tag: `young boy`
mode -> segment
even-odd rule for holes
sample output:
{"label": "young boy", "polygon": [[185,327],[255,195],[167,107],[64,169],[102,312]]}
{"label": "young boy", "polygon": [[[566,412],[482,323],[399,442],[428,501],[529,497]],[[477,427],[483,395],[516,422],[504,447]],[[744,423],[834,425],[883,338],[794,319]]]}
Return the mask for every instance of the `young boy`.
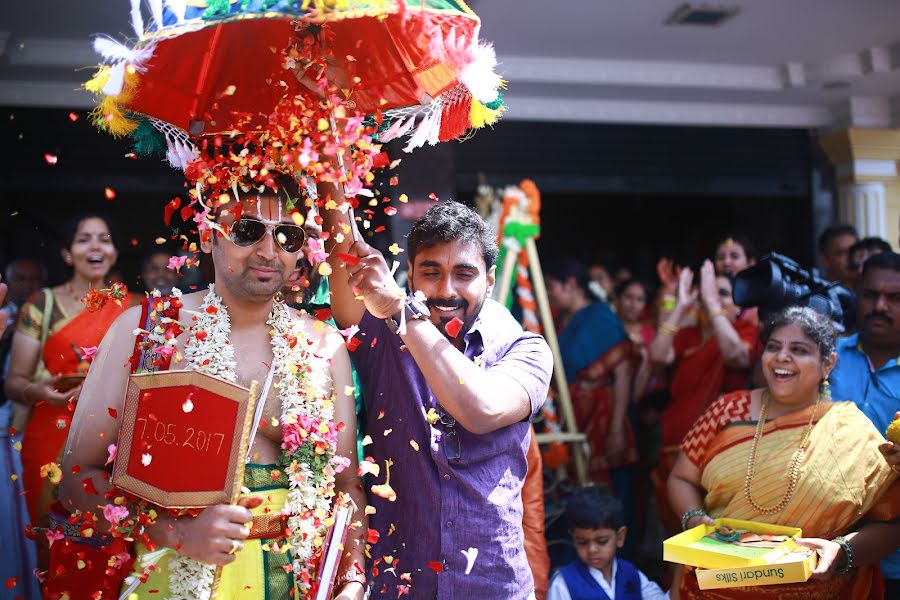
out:
{"label": "young boy", "polygon": [[655,600],[669,597],[657,584],[651,581],[631,563],[616,557],[617,549],[624,545],[626,534],[622,503],[603,487],[588,487],[577,490],[566,508],[566,517],[578,558],[558,571],[551,581],[547,600]]}

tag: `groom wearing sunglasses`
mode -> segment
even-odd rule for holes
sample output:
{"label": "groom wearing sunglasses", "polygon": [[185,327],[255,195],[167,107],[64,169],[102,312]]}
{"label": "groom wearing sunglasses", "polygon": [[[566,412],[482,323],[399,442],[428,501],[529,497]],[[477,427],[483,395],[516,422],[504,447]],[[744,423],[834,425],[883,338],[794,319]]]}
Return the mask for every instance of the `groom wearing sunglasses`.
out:
{"label": "groom wearing sunglasses", "polygon": [[[183,555],[203,563],[226,566],[220,597],[287,599],[295,597],[290,543],[282,520],[267,517],[283,510],[273,498],[286,493],[287,481],[279,465],[282,444],[280,379],[268,377],[279,357],[273,352],[273,320],[284,317],[274,298],[295,273],[305,234],[292,207],[296,201],[301,216],[306,213],[295,180],[283,175],[275,178],[276,189],[246,194],[221,206],[201,242],[202,251],[211,255],[215,271],[215,289],[180,296],[180,312],[163,314],[190,326],[192,317],[216,306],[215,315],[225,311],[229,329],[215,353],[227,343],[234,348],[233,379],[245,388],[255,379],[268,394],[262,400],[259,424],[250,449],[248,488],[238,504],[220,504],[206,508],[194,517],[173,518],[164,513],[149,530],[150,540],[159,547],[176,549]],[[124,395],[131,369],[127,357],[134,356],[137,365],[151,365],[163,354],[158,346],[141,346],[135,338],[135,327],[155,330],[146,306],[130,308],[118,319],[104,339],[87,377],[74,417],[62,467],[65,473],[60,486],[60,502],[67,512],[96,513],[108,488],[109,441],[116,441],[122,422]],[[321,389],[335,404],[334,422],[347,425],[337,435],[337,455],[347,458],[349,467],[335,474],[335,491],[348,495],[359,508],[366,504],[357,474],[355,410],[349,359],[340,335],[310,316],[288,309],[293,333],[304,337],[311,351],[328,364],[331,389]],[[107,567],[109,555],[91,553],[96,540],[71,540],[82,545],[60,552],[60,560],[72,561],[48,577],[48,598],[114,598],[122,591]],[[362,571],[366,517],[360,510],[348,535],[334,592],[337,600],[362,600],[364,591]],[[170,369],[193,368],[184,344],[198,333],[174,331],[175,348]],[[165,596],[166,574],[162,571],[151,573],[151,580],[135,592],[139,598]],[[96,531],[106,531],[109,525],[100,520]],[[203,464],[189,464],[185,469],[202,469]],[[230,570],[226,567],[236,560],[242,561]],[[215,330],[208,337],[219,343]]]}
{"label": "groom wearing sunglasses", "polygon": [[[545,401],[552,370],[552,354],[542,337],[524,331],[506,309],[488,297],[494,285],[497,250],[493,232],[474,211],[456,202],[438,203],[414,224],[408,239],[409,292],[399,289],[382,254],[361,241],[354,241],[353,225],[340,210],[326,210],[324,228],[337,243],[330,249],[332,312],[340,327],[359,327],[349,345],[363,385],[367,404],[367,432],[373,442],[367,448],[369,502],[373,506],[368,567],[372,598],[454,599],[493,598],[524,600],[534,597],[534,586],[523,546],[521,493],[530,438],[530,421]],[[330,188],[331,198],[339,206],[345,201],[341,190]]]}

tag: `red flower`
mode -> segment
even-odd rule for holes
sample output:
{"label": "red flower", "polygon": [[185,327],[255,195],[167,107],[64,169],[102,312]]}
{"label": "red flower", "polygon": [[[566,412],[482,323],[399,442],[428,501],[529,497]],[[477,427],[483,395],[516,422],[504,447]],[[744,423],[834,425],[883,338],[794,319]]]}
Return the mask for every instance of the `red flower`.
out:
{"label": "red flower", "polygon": [[100,291],[92,288],[82,300],[86,308],[90,312],[95,312],[101,310],[107,301],[108,299],[107,295]]}

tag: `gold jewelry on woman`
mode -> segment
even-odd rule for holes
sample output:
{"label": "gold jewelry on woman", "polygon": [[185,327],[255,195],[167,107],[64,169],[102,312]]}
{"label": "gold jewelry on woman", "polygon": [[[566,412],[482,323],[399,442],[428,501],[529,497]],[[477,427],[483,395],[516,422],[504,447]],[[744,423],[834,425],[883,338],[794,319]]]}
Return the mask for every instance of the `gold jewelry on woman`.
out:
{"label": "gold jewelry on woman", "polygon": [[759,419],[751,445],[744,487],[744,496],[754,509],[763,514],[773,514],[781,512],[791,500],[796,488],[800,465],[803,460],[813,427],[814,420],[821,398],[821,394],[817,395],[817,399],[815,403],[808,423],[803,434],[799,448],[795,451],[791,464],[788,477],[788,486],[781,500],[776,505],[769,507],[762,506],[753,499],[751,489],[754,473],[756,454],[768,411],[769,399],[769,393],[767,389],[763,393],[762,405]]}
{"label": "gold jewelry on woman", "polygon": [[241,542],[235,539],[231,539],[231,547],[228,552],[229,555],[233,555],[240,549],[241,543]]}
{"label": "gold jewelry on woman", "polygon": [[830,383],[828,379],[823,379],[820,385],[820,392],[822,396],[827,401],[831,401],[831,394]]}
{"label": "gold jewelry on woman", "polygon": [[88,287],[88,291],[84,294],[80,296],[76,293],[73,285],[71,281],[66,283],[66,288],[71,298],[78,302],[82,302],[83,300],[89,293],[91,288],[90,283]]}
{"label": "gold jewelry on woman", "polygon": [[662,333],[669,334],[667,335],[673,336],[678,333],[678,328],[672,326],[665,323],[659,324],[658,330]]}
{"label": "gold jewelry on woman", "polygon": [[709,319],[711,323],[716,317],[721,316],[727,316],[725,309],[721,308],[711,313],[710,312]]}

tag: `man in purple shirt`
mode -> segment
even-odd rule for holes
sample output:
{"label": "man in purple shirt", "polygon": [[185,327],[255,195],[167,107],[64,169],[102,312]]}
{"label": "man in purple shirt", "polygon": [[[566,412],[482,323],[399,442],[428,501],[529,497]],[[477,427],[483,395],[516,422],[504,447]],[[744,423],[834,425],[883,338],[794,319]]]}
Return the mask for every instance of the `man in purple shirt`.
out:
{"label": "man in purple shirt", "polygon": [[435,205],[416,222],[408,238],[410,296],[397,286],[383,256],[363,242],[352,243],[348,218],[337,210],[326,211],[325,231],[332,231],[337,243],[331,250],[332,311],[340,327],[359,326],[355,338],[360,342],[352,355],[364,387],[368,419],[367,432],[373,443],[365,448],[381,472],[370,479],[371,527],[380,534],[371,547],[367,575],[372,586],[372,598],[459,599],[491,598],[521,600],[533,597],[533,584],[523,546],[521,490],[526,471],[531,420],[545,400],[552,369],[552,354],[542,337],[524,331],[504,307],[487,298],[493,286],[497,249],[492,231],[476,213],[459,203],[447,202]]}

